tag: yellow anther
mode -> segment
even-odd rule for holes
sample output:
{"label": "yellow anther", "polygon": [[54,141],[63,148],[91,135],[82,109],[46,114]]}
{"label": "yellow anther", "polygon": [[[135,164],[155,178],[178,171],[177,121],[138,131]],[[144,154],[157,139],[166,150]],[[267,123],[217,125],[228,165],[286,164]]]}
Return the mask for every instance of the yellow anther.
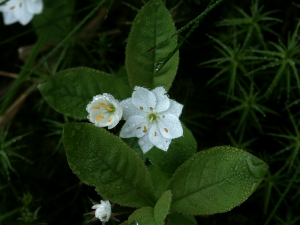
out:
{"label": "yellow anther", "polygon": [[141,129],[141,127],[137,127],[137,129]]}
{"label": "yellow anther", "polygon": [[108,106],[106,104],[102,103],[99,102],[99,104],[106,108],[107,110],[112,111],[112,109]]}
{"label": "yellow anther", "polygon": [[157,132],[155,132],[155,136],[157,136]]}
{"label": "yellow anther", "polygon": [[146,133],[147,131],[146,126],[144,126],[144,128],[143,132]]}
{"label": "yellow anther", "polygon": [[10,9],[12,10],[16,7],[14,6],[10,7]]}
{"label": "yellow anther", "polygon": [[164,129],[168,134],[168,131],[165,127]]}
{"label": "yellow anther", "polygon": [[100,116],[101,118],[101,115],[97,115],[99,116],[96,116],[96,122],[99,118]]}
{"label": "yellow anther", "polygon": [[101,116],[100,119],[100,121],[102,121],[104,117],[105,116]]}
{"label": "yellow anther", "polygon": [[141,110],[143,110],[143,107],[140,107]]}
{"label": "yellow anther", "polygon": [[163,118],[165,118],[165,115],[163,115]]}
{"label": "yellow anther", "polygon": [[150,106],[150,110],[153,110],[152,106],[151,108]]}
{"label": "yellow anther", "polygon": [[94,106],[93,109],[100,109],[100,107],[98,106]]}
{"label": "yellow anther", "polygon": [[111,122],[112,120],[112,118],[109,118],[108,122]]}
{"label": "yellow anther", "polygon": [[22,2],[20,2],[19,5],[20,9],[22,6]]}

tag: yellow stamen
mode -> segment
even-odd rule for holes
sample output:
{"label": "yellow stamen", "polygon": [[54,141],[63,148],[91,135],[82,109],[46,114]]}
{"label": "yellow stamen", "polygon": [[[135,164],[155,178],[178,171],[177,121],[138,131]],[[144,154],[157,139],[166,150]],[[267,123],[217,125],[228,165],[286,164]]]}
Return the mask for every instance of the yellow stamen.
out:
{"label": "yellow stamen", "polygon": [[155,136],[157,136],[157,132],[155,132]]}
{"label": "yellow stamen", "polygon": [[168,134],[168,131],[165,127],[164,129]]}
{"label": "yellow stamen", "polygon": [[14,6],[10,7],[10,9],[12,10],[16,7]]}
{"label": "yellow stamen", "polygon": [[106,108],[107,110],[112,111],[112,109],[108,106],[106,104],[102,103],[99,102],[99,104]]}
{"label": "yellow stamen", "polygon": [[20,9],[22,6],[22,2],[20,2],[19,5]]}
{"label": "yellow stamen", "polygon": [[105,116],[101,116],[100,119],[100,121],[102,121],[104,117]]}
{"label": "yellow stamen", "polygon": [[146,133],[147,131],[146,126],[144,126],[144,128],[143,132]]}
{"label": "yellow stamen", "polygon": [[164,114],[163,117],[164,118],[165,118]]}
{"label": "yellow stamen", "polygon": [[137,127],[137,129],[141,129],[141,127]]}
{"label": "yellow stamen", "polygon": [[108,122],[111,122],[112,120],[112,118],[109,118]]}
{"label": "yellow stamen", "polygon": [[150,106],[150,110],[153,110],[152,106],[151,108]]}
{"label": "yellow stamen", "polygon": [[93,109],[100,109],[100,107],[98,106],[94,106]]}
{"label": "yellow stamen", "polygon": [[96,116],[96,122],[99,118],[100,116],[101,118],[101,115],[97,115],[99,116]]}
{"label": "yellow stamen", "polygon": [[141,110],[143,110],[143,107],[140,107]]}

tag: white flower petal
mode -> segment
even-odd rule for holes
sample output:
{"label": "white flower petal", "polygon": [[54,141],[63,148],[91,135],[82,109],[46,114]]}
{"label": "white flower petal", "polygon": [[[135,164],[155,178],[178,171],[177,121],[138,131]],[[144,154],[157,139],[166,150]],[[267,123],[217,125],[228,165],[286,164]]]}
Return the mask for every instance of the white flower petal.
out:
{"label": "white flower petal", "polygon": [[33,14],[29,13],[25,7],[27,7],[23,4],[26,3],[22,1],[18,1],[18,5],[17,3],[15,7],[13,10],[15,16],[22,25],[26,25],[30,22],[33,17]]}
{"label": "white flower petal", "polygon": [[163,137],[168,139],[172,139],[180,137],[183,135],[183,129],[181,123],[177,117],[175,115],[171,114],[163,114],[157,123],[158,124],[158,128]]}
{"label": "white flower petal", "polygon": [[179,118],[180,114],[181,116],[183,105],[175,101],[170,99],[170,104],[169,108],[165,111],[160,114],[172,114]]}
{"label": "white flower petal", "polygon": [[31,0],[27,0],[26,3],[26,7],[28,12],[32,14],[40,14],[42,12],[43,6],[43,1],[41,0],[37,0],[33,1]]}
{"label": "white flower petal", "polygon": [[[11,0],[7,2],[3,5],[1,7],[0,5],[1,11],[5,12],[6,11],[13,12],[13,10],[17,5],[20,1],[21,0]],[[2,1],[0,1],[0,2],[4,2]]]}
{"label": "white flower petal", "polygon": [[149,138],[150,142],[158,148],[162,150],[167,151],[171,142],[171,139],[167,139],[162,136],[156,124],[153,124],[150,129],[149,134]]}
{"label": "white flower petal", "polygon": [[96,217],[102,222],[108,222],[111,216],[111,205],[109,201],[105,201],[101,200],[101,204],[98,204],[95,212],[95,217]]}
{"label": "white flower petal", "polygon": [[9,25],[14,23],[18,21],[17,19],[12,12],[10,12],[4,11],[3,14],[4,23],[5,25]]}
{"label": "white flower petal", "polygon": [[157,101],[156,104],[155,111],[158,112],[166,111],[169,107],[170,106],[170,102],[169,98],[166,94],[166,91],[164,87],[157,87],[151,91],[155,96]]}
{"label": "white flower petal", "polygon": [[135,107],[132,103],[132,98],[128,98],[124,100],[120,102],[120,103],[123,108],[123,116],[125,120],[127,120],[133,115],[145,115],[143,114],[147,113],[142,110]]}
{"label": "white flower petal", "polygon": [[154,109],[156,105],[156,98],[154,94],[152,92],[145,88],[136,86],[132,95],[132,104],[138,109],[145,112],[149,112],[149,111]]}
{"label": "white flower petal", "polygon": [[139,138],[143,136],[147,133],[149,129],[146,118],[143,116],[138,115],[134,115],[129,118],[123,126],[120,133],[120,137],[123,138],[137,137]]}
{"label": "white flower petal", "polygon": [[138,142],[144,154],[148,152],[154,145],[150,142],[149,137],[149,135],[144,135],[144,136],[140,138]]}

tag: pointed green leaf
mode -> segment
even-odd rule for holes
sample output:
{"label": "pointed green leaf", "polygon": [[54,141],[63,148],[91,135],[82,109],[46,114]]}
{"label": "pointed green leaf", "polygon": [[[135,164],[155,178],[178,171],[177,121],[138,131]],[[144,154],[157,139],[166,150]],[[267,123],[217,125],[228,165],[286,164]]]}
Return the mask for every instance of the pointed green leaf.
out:
{"label": "pointed green leaf", "polygon": [[143,86],[151,89],[160,86],[164,86],[168,90],[172,83],[177,71],[179,59],[179,55],[178,50],[160,72],[155,75],[157,66],[165,60],[168,55],[177,45],[177,35],[168,41],[147,53],[147,50],[155,46],[175,33],[175,27],[172,19],[167,9],[161,0],[150,0],[139,12],[136,17],[132,26],[128,41],[126,52],[126,67],[130,84],[132,88],[135,86]]}
{"label": "pointed green leaf", "polygon": [[172,195],[170,190],[169,190],[165,192],[164,192],[161,197],[157,202],[154,208],[154,216],[156,224],[165,224],[163,223],[170,209],[171,199]]}
{"label": "pointed green leaf", "polygon": [[177,211],[185,214],[198,215],[209,215],[228,211],[244,202],[256,189],[263,179],[269,166],[261,160],[247,152],[233,147],[221,146],[223,147],[215,147],[209,150],[199,152],[179,167],[171,179],[167,189],[171,190],[173,195],[172,199],[171,210]]}
{"label": "pointed green leaf", "polygon": [[199,225],[194,217],[195,216],[188,215],[184,215],[174,212],[167,216],[167,221],[168,221],[167,225]]}
{"label": "pointed green leaf", "polygon": [[67,116],[79,119],[86,119],[88,114],[86,110],[87,104],[92,100],[95,95],[106,93],[110,93],[117,99],[125,99],[131,96],[131,89],[120,80],[107,73],[84,67],[74,68],[61,71],[54,75],[49,77],[46,81],[42,82],[38,87],[46,101],[57,111]]}
{"label": "pointed green leaf", "polygon": [[130,224],[134,222],[135,220],[138,224],[143,225],[156,225],[153,213],[154,211],[155,210],[151,207],[144,207],[135,211],[129,216],[128,220],[128,224]]}
{"label": "pointed green leaf", "polygon": [[179,166],[196,153],[197,149],[197,143],[190,130],[183,125],[183,130],[184,136],[181,137],[176,139],[173,139],[171,143],[167,152],[161,150],[155,147],[154,147],[146,154],[152,164],[156,166],[166,173],[173,174]]}
{"label": "pointed green leaf", "polygon": [[137,154],[127,145],[120,139],[102,128],[97,127],[92,124],[82,123],[70,123],[64,125],[64,130],[63,135],[67,158],[70,167],[84,183],[91,186],[95,186],[97,191],[103,196],[105,196],[110,200],[119,204],[132,207],[154,206],[155,201],[154,196],[154,191],[151,182],[149,173],[143,162]]}
{"label": "pointed green leaf", "polygon": [[150,174],[152,183],[155,191],[155,198],[158,199],[160,198],[163,192],[165,192],[168,185],[168,183],[171,177],[170,175],[165,173],[154,165],[150,165],[147,167]]}

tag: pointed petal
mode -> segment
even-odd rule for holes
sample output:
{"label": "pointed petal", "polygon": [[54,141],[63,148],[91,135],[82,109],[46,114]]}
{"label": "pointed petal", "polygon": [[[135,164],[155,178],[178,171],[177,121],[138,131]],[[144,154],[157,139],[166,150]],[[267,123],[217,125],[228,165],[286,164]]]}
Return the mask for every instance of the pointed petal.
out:
{"label": "pointed petal", "polygon": [[126,120],[130,119],[128,118],[134,115],[144,115],[145,113],[144,111],[139,108],[135,107],[132,103],[132,98],[128,98],[124,100],[120,102],[120,103],[123,108],[123,116],[125,120]]}
{"label": "pointed petal", "polygon": [[150,142],[149,137],[149,135],[147,134],[145,135],[141,138],[140,138],[138,142],[144,154],[148,152],[154,145]]}
{"label": "pointed petal", "polygon": [[27,0],[26,3],[26,7],[29,13],[34,14],[40,14],[42,12],[43,8],[43,1],[41,0]]}
{"label": "pointed petal", "polygon": [[156,101],[157,101],[155,96],[152,92],[145,88],[136,86],[132,95],[132,104],[137,108],[144,111],[144,112],[148,112],[152,109],[150,108],[154,109],[156,105]]}
{"label": "pointed petal", "polygon": [[162,150],[167,151],[171,142],[171,139],[167,139],[162,136],[161,133],[158,128],[156,124],[153,124],[149,132],[149,138],[150,142],[158,148]]}
{"label": "pointed petal", "polygon": [[16,17],[15,17],[13,12],[5,11],[3,12],[3,16],[4,24],[6,25],[10,25],[18,21]]}
{"label": "pointed petal", "polygon": [[145,135],[148,131],[148,124],[146,118],[142,116],[136,115],[134,115],[129,118],[123,126],[120,133],[120,137],[123,138],[137,137],[139,138]]}
{"label": "pointed petal", "polygon": [[171,139],[177,138],[182,136],[183,134],[183,129],[181,123],[177,117],[175,115],[171,114],[166,114],[162,116],[161,115],[157,125],[158,123],[158,128],[161,134],[164,138]]}
{"label": "pointed petal", "polygon": [[170,104],[170,102],[169,97],[165,94],[167,93],[164,87],[157,87],[151,91],[155,96],[157,101],[156,104],[155,111],[157,112],[161,112],[165,111],[169,108]]}
{"label": "pointed petal", "polygon": [[181,115],[182,111],[183,105],[175,101],[170,99],[170,105],[168,109],[164,112],[161,113],[166,114],[172,114],[178,117]]}

